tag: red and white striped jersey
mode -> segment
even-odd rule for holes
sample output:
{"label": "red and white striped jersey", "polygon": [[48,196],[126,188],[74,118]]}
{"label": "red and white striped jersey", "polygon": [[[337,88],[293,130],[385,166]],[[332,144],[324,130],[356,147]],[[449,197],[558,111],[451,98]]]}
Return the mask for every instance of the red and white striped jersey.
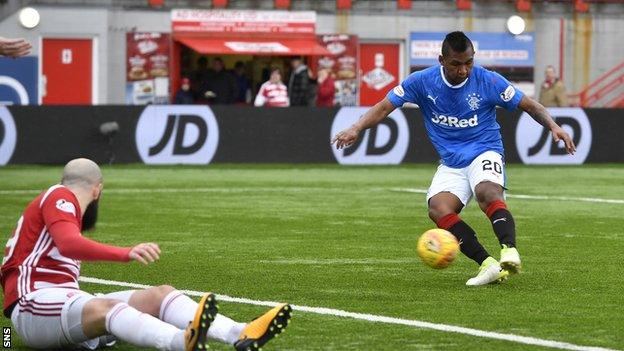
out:
{"label": "red and white striped jersey", "polygon": [[61,185],[55,185],[35,198],[28,206],[20,219],[12,236],[7,243],[0,273],[0,278],[4,293],[4,302],[3,307],[6,314],[9,307],[24,295],[36,290],[53,287],[78,289],[78,278],[80,271],[80,261],[67,258],[60,254],[48,230],[56,222],[65,221],[75,223],[80,229],[82,220],[79,203],[75,195],[68,189]]}
{"label": "red and white striped jersey", "polygon": [[267,81],[261,86],[259,91],[254,102],[255,106],[282,107],[289,107],[289,100],[287,91],[287,87],[282,83],[272,83],[271,81]]}

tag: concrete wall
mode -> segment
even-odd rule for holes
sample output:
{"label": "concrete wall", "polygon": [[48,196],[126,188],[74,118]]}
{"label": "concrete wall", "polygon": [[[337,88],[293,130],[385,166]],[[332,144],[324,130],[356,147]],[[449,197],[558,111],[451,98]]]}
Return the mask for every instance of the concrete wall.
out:
{"label": "concrete wall", "polygon": [[[529,31],[534,31],[536,36],[536,62],[534,79],[539,84],[542,80],[544,68],[550,64],[559,67],[560,18],[564,18],[564,79],[570,91],[577,91],[603,73],[624,60],[624,46],[619,43],[624,34],[624,5],[611,4],[593,5],[591,15],[575,15],[569,5],[544,3],[535,5],[532,14],[525,14]],[[41,14],[41,24],[33,30],[27,30],[18,25],[17,14],[10,15],[0,22],[0,34],[9,37],[24,37],[34,44],[33,55],[39,55],[40,37],[96,37],[98,48],[98,88],[97,101],[101,104],[123,104],[125,83],[125,33],[133,30],[166,32],[170,31],[169,11],[130,10],[119,7],[111,8],[42,6],[37,8]],[[355,33],[363,40],[397,41],[406,44],[411,31],[450,31],[455,30],[504,32],[507,17],[515,12],[513,5],[506,2],[475,3],[472,12],[457,12],[453,2],[426,1],[415,2],[412,11],[397,11],[390,2],[359,1],[354,3],[358,6],[353,12],[339,13],[329,11],[330,7],[326,1],[315,3],[303,8],[318,7],[317,33]],[[404,62],[408,62],[407,52],[403,50]],[[403,74],[408,74],[409,67],[405,65]]]}

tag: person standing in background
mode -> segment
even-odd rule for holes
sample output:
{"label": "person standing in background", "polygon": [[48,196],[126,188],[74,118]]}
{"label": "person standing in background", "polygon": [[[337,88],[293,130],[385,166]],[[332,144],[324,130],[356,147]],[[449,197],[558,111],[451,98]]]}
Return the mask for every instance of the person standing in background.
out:
{"label": "person standing in background", "polygon": [[545,80],[541,85],[539,97],[539,102],[546,107],[565,107],[569,106],[568,104],[566,88],[561,80],[556,75],[555,69],[552,65],[548,65],[545,71]]}
{"label": "person standing in background", "polygon": [[287,89],[281,80],[281,71],[277,68],[273,68],[270,75],[270,79],[261,86],[254,102],[254,105],[258,107],[262,106],[273,107],[289,107],[289,101]]}
{"label": "person standing in background", "polygon": [[194,98],[193,94],[190,89],[190,79],[184,76],[181,80],[181,84],[180,89],[176,93],[174,99],[174,104],[187,105],[194,104]]}
{"label": "person standing in background", "polygon": [[234,68],[234,76],[236,85],[235,104],[249,104],[251,101],[251,86],[249,78],[245,74],[245,66],[243,62],[237,61]]}
{"label": "person standing in background", "polygon": [[291,61],[291,65],[292,69],[289,81],[288,90],[288,94],[290,97],[290,106],[309,106],[310,84],[310,79],[308,69],[300,57],[294,57]]}
{"label": "person standing in background", "polygon": [[331,107],[334,105],[335,89],[335,82],[331,75],[330,71],[327,69],[321,69],[318,73],[318,77],[317,79],[318,85],[316,101],[316,107]]}
{"label": "person standing in background", "polygon": [[204,56],[199,56],[196,61],[196,67],[191,76],[191,90],[196,94],[195,101],[199,103],[207,103],[207,100],[204,94],[207,87],[209,77],[212,76],[212,72],[208,67],[208,59]]}
{"label": "person standing in background", "polygon": [[207,98],[210,104],[231,104],[234,102],[236,91],[236,85],[234,77],[230,73],[225,70],[225,65],[222,59],[217,57],[212,60],[212,72],[207,81],[205,87],[202,91],[205,98]]}

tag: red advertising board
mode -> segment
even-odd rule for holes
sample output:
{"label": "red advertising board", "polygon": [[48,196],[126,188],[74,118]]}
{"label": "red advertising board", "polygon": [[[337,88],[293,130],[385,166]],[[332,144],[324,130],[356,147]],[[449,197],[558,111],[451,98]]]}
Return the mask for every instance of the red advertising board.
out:
{"label": "red advertising board", "polygon": [[365,106],[372,106],[384,98],[388,91],[399,83],[399,55],[400,53],[399,44],[373,43],[360,44],[360,70],[361,74],[360,81],[360,105]]}
{"label": "red advertising board", "polygon": [[319,57],[315,63],[319,69],[324,68],[330,69],[335,80],[336,84],[336,104],[343,106],[352,106],[357,105],[357,89],[358,55],[358,38],[356,35],[336,34],[327,34],[317,36],[319,43],[329,51],[333,55]]}
{"label": "red advertising board", "polygon": [[170,44],[170,35],[166,33],[140,32],[127,33],[127,52],[126,65],[127,69],[126,76],[126,99],[128,104],[164,103],[168,102],[169,88]]}
{"label": "red advertising board", "polygon": [[127,81],[135,81],[139,80],[152,79],[156,77],[169,77],[170,35],[165,33],[141,33],[135,32],[133,33],[127,33]]}
{"label": "red advertising board", "polygon": [[315,35],[316,12],[312,11],[266,11],[244,10],[208,10],[174,9],[171,13],[172,28],[173,32],[193,32],[226,34],[227,33],[235,33],[306,34]]}

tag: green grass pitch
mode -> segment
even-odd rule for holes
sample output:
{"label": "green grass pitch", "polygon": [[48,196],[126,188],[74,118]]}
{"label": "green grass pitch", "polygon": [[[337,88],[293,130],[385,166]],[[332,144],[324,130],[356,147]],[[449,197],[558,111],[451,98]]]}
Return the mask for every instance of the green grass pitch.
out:
{"label": "green grass pitch", "polygon": [[[204,167],[164,167],[122,166],[104,167],[105,184],[97,231],[85,234],[99,241],[127,246],[148,240],[159,243],[163,251],[160,262],[147,267],[137,264],[83,263],[82,276],[154,285],[171,284],[181,289],[211,291],[225,295],[322,307],[466,327],[572,343],[618,349],[624,348],[624,252],[624,204],[509,198],[507,202],[517,222],[518,244],[525,271],[501,285],[468,288],[463,283],[477,271],[476,265],[462,255],[448,269],[437,271],[424,266],[416,256],[415,245],[418,235],[433,226],[428,218],[423,194],[392,191],[393,187],[427,189],[436,165],[410,165],[394,167],[348,167],[315,165],[212,165]],[[538,350],[542,347],[452,333],[294,311],[292,323],[283,335],[266,346],[268,350]],[[577,167],[534,167],[511,165],[506,169],[510,194],[624,199],[624,165],[589,165]],[[43,190],[60,179],[61,167],[10,167],[0,168],[0,240],[6,240],[25,206],[37,192],[12,192],[8,190]],[[498,244],[486,218],[472,202],[461,216],[471,224],[490,253],[498,257]],[[233,303],[220,303],[222,313],[240,321],[248,320],[262,313],[266,308]],[[120,288],[82,283],[84,291],[106,293]],[[13,334],[14,349],[25,349],[17,335]],[[114,350],[139,350],[121,342]],[[213,350],[230,350],[230,346],[214,344]],[[1,326],[10,326],[10,321],[2,317]]]}

